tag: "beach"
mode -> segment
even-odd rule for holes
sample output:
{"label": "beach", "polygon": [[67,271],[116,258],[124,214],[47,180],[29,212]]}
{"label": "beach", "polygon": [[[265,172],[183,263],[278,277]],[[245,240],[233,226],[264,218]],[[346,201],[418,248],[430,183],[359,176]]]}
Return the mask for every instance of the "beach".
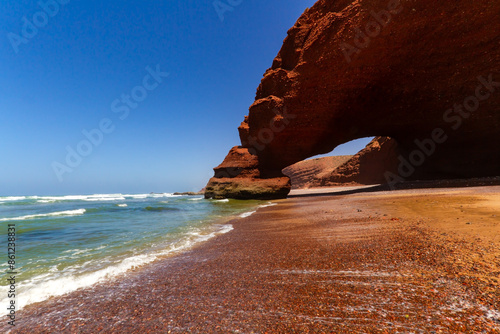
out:
{"label": "beach", "polygon": [[302,192],[302,196],[273,201],[275,205],[261,208],[248,217],[230,220],[233,229],[183,253],[156,261],[110,280],[26,307],[16,314],[16,327],[8,326],[5,318],[0,327],[1,332],[25,333],[272,333],[500,333],[500,186],[381,191],[374,191],[361,187],[349,188],[348,193]]}

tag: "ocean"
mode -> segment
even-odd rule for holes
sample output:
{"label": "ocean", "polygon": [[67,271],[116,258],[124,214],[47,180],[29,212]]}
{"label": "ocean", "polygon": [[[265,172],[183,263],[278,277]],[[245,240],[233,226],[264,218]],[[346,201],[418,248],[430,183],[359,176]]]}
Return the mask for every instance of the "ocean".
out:
{"label": "ocean", "polygon": [[[57,296],[113,278],[130,270],[186,250],[217,235],[229,232],[233,228],[228,222],[231,218],[251,215],[258,207],[271,205],[264,201],[207,200],[200,196],[179,196],[167,193],[159,194],[111,194],[60,196],[22,196],[0,197],[0,217],[3,239],[2,259],[0,268],[4,274],[1,283],[0,307],[5,310],[12,299],[15,299],[16,309]],[[9,227],[15,227],[15,255],[9,266],[8,252],[14,252],[8,240]],[[10,283],[6,280],[11,276],[7,272],[15,272],[15,297],[9,298]]]}

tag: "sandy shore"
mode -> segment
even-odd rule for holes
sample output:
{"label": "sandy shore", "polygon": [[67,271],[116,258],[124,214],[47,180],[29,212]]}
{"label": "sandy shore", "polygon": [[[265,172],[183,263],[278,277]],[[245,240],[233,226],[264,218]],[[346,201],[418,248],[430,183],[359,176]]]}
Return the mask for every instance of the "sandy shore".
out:
{"label": "sandy shore", "polygon": [[[157,262],[112,282],[79,291],[28,307],[17,314],[17,333],[272,333],[500,333],[500,186],[469,188],[403,190],[390,192],[369,192],[353,189],[347,194],[305,197],[276,201],[277,205],[261,209],[250,217],[233,221],[234,230],[209,241],[184,254]],[[0,331],[10,330],[4,318]]]}

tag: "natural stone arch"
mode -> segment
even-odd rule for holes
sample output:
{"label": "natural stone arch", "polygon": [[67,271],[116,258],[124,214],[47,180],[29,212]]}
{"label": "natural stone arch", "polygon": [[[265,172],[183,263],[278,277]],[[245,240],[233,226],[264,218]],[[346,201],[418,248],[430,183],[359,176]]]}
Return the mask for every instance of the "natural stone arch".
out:
{"label": "natural stone arch", "polygon": [[221,166],[241,169],[244,173],[226,178],[213,177],[207,186],[207,196],[236,197],[285,197],[290,184],[280,171],[285,167],[312,156],[329,152],[342,143],[361,137],[384,135],[395,139],[403,155],[418,162],[419,152],[424,153],[424,163],[415,166],[422,177],[433,178],[491,176],[500,174],[500,119],[500,39],[499,2],[495,0],[468,1],[464,0],[422,1],[417,2],[370,0],[344,1],[320,0],[303,14],[290,30],[282,48],[258,88],[256,98],[239,130],[242,146],[235,155],[232,151]]}

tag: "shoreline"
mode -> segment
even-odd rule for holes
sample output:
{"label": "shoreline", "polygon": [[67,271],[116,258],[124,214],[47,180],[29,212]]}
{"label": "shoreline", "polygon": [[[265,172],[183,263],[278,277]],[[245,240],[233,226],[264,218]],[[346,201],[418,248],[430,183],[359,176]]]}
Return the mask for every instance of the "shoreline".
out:
{"label": "shoreline", "polygon": [[[70,273],[65,276],[58,276],[43,280],[36,285],[31,283],[33,278],[44,277],[40,275],[24,279],[29,282],[21,287],[16,285],[16,295],[29,298],[15,298],[16,313],[22,312],[25,307],[42,303],[51,299],[64,296],[78,290],[90,288],[94,285],[107,283],[125,276],[131,271],[137,271],[155,262],[178,256],[217,236],[231,231],[233,227],[228,222],[255,212],[241,211],[241,208],[234,213],[214,216],[208,216],[196,226],[186,223],[182,232],[178,231],[176,237],[172,237],[173,232],[163,233],[161,245],[152,243],[141,252],[133,252],[118,254],[111,262],[105,257],[98,259],[84,260],[83,265],[93,261],[96,269],[74,274]],[[270,204],[252,204],[246,210],[254,210]],[[0,299],[7,308],[12,298]],[[100,266],[99,260],[104,263],[107,259],[112,264],[105,266]],[[64,252],[81,251],[72,247]],[[86,209],[73,210],[83,214]],[[213,202],[224,202],[229,200],[216,200]],[[64,211],[60,213],[74,213],[69,211]],[[42,214],[47,217],[53,214]]]}
{"label": "shoreline", "polygon": [[[261,208],[251,216],[228,221],[234,228],[231,232],[217,236],[181,254],[155,262],[112,281],[28,306],[17,314],[14,333],[51,331],[64,332],[201,332],[280,332],[321,330],[342,332],[365,331],[373,332],[430,331],[455,333],[484,330],[490,333],[500,333],[500,300],[498,280],[500,273],[500,239],[496,237],[500,222],[495,212],[500,186],[474,188],[406,190],[295,198],[272,201],[279,204]],[[460,230],[450,221],[440,221],[439,211],[450,207],[450,203],[458,204],[447,216],[459,213]],[[472,198],[479,199],[469,205],[461,202]],[[9,330],[4,321],[0,326],[3,331]]]}

